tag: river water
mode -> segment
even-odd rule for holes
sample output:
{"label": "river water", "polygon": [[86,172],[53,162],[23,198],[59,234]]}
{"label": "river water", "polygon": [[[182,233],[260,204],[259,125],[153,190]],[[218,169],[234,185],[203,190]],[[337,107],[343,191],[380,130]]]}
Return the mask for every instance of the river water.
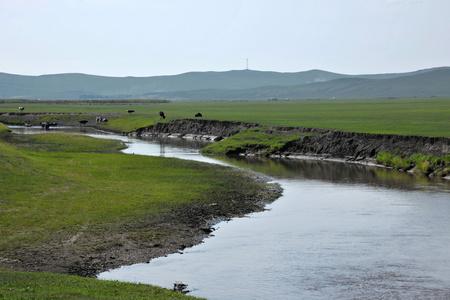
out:
{"label": "river water", "polygon": [[[207,157],[198,154],[197,149],[204,146],[204,142],[180,139],[158,139],[148,140],[97,133],[82,132],[96,137],[122,139],[129,147],[124,152],[137,155],[151,155],[183,158],[240,167],[268,175],[284,188],[283,196],[267,207],[267,211],[217,224],[213,235],[201,244],[169,256],[152,260],[148,263],[122,267],[99,275],[99,279],[139,282],[171,288],[176,281],[187,284],[191,295],[214,299],[450,299],[450,182],[441,180],[432,180],[381,168],[335,162],[307,160]],[[35,129],[25,129],[29,134]]]}

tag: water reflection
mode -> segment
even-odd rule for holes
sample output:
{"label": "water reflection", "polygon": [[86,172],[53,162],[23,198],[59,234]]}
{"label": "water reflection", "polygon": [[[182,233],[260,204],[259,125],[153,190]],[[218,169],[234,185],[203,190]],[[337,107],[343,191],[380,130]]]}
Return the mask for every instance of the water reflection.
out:
{"label": "water reflection", "polygon": [[408,190],[415,189],[431,189],[446,190],[450,192],[450,181],[437,178],[430,178],[404,173],[397,171],[380,167],[334,161],[287,159],[278,159],[254,157],[225,157],[219,156],[214,158],[227,164],[237,166],[241,168],[247,169],[281,179],[299,178],[317,180],[345,184],[360,184]]}

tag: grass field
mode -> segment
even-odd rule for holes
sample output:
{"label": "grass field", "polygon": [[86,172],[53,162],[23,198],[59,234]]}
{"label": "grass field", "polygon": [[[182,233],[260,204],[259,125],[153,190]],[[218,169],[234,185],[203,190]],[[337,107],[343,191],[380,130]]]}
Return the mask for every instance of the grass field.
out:
{"label": "grass field", "polygon": [[[125,240],[144,242],[153,245],[161,244],[179,228],[153,226],[160,220],[157,216],[176,209],[185,210],[189,205],[208,206],[210,202],[221,203],[222,198],[236,197],[238,202],[246,197],[254,199],[266,184],[255,182],[241,171],[221,166],[177,159],[124,154],[117,151],[123,147],[121,142],[81,136],[60,134],[16,135],[9,132],[6,126],[0,125],[0,271],[4,260],[24,259],[18,252],[56,246],[68,245],[66,252],[75,252],[77,256],[88,256],[117,246]],[[102,283],[58,275],[5,272],[0,272],[0,298],[65,299],[132,299],[123,292],[121,297],[112,297],[120,289],[129,290],[133,287],[114,283]],[[136,299],[140,299],[143,289],[148,291],[147,299],[179,299],[167,290],[158,298],[153,296],[160,293],[161,289],[136,286]],[[74,235],[78,237],[77,242],[66,244]],[[102,291],[111,297],[102,297]],[[120,240],[114,235],[119,232]]]}
{"label": "grass field", "polygon": [[47,104],[43,101],[36,103],[0,101],[0,112],[18,112],[18,106],[25,106],[24,112],[55,112],[126,113],[127,108],[135,110],[134,116],[126,116],[124,120],[113,121],[108,126],[130,130],[140,127],[148,126],[160,121],[158,111],[164,111],[167,117],[165,121],[184,118],[193,118],[196,113],[201,112],[204,119],[255,122],[270,126],[295,126],[332,129],[357,132],[433,136],[450,136],[450,123],[449,119],[450,105],[450,98],[399,98],[397,99],[355,99],[264,101],[174,101],[169,103],[153,104],[141,104],[143,103],[121,105],[113,104],[106,105],[92,104],[72,104]]}
{"label": "grass field", "polygon": [[142,284],[135,284],[113,281],[103,281],[94,279],[75,276],[47,273],[14,272],[4,271],[0,271],[0,299],[59,299],[63,300],[72,299],[87,299],[85,300],[108,299],[126,300],[133,299],[159,299],[163,300],[170,299],[199,299],[194,297],[183,295],[179,293],[150,285]]}

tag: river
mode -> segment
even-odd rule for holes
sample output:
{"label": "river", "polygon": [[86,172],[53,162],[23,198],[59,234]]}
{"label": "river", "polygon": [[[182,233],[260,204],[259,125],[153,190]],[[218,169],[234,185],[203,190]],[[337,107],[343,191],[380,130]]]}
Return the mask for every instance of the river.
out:
{"label": "river", "polygon": [[[240,167],[265,174],[281,184],[284,190],[283,196],[267,207],[267,211],[217,224],[213,235],[201,244],[175,254],[153,260],[149,263],[126,266],[100,274],[99,279],[139,282],[171,288],[176,281],[187,284],[191,295],[214,299],[450,299],[450,185],[448,181],[418,177],[382,168],[337,162],[308,160],[208,157],[199,155],[197,151],[205,142],[180,139],[141,139],[94,132],[82,132],[96,137],[121,139],[129,146],[124,152],[137,155],[151,155],[183,158]],[[14,128],[31,134],[36,129]]]}

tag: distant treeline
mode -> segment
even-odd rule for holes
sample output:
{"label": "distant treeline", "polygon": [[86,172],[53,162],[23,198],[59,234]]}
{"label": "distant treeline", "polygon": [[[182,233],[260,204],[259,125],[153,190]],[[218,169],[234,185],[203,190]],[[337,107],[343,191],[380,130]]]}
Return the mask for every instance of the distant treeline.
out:
{"label": "distant treeline", "polygon": [[141,99],[105,99],[73,100],[38,100],[16,99],[0,99],[0,104],[11,103],[41,103],[45,102],[45,104],[93,104],[100,105],[104,104],[105,105],[112,104],[116,105],[125,104],[129,105],[130,104],[156,104],[169,103],[169,100]]}

